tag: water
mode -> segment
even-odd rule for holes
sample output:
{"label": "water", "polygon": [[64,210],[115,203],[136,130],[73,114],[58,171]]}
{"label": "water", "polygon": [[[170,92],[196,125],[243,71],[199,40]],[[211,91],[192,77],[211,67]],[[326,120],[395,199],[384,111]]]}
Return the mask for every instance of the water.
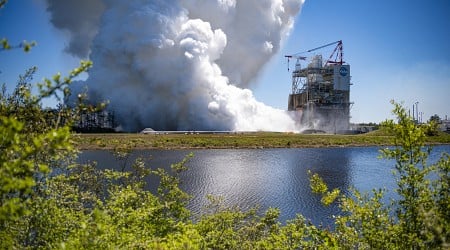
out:
{"label": "water", "polygon": [[[249,209],[259,204],[262,212],[270,207],[280,208],[281,212],[280,221],[285,221],[294,218],[296,214],[300,213],[317,225],[321,224],[328,226],[332,224],[331,216],[339,213],[336,203],[326,208],[320,202],[320,197],[312,193],[309,186],[308,170],[319,174],[331,189],[338,188],[346,192],[350,187],[354,187],[361,191],[369,191],[373,189],[384,188],[388,189],[385,200],[395,199],[395,179],[392,174],[394,162],[383,159],[378,159],[380,147],[358,147],[355,148],[259,149],[170,150],[142,150],[134,151],[126,161],[117,161],[111,152],[98,150],[84,151],[79,158],[79,162],[97,161],[99,168],[111,168],[119,170],[124,166],[128,166],[138,157],[143,157],[151,168],[163,168],[168,169],[171,163],[180,162],[188,153],[193,152],[195,156],[186,164],[190,169],[181,175],[182,183],[181,188],[193,196],[189,206],[194,215],[201,214],[204,206],[208,204],[206,196],[210,194],[223,197],[226,205],[231,206],[238,206],[243,209]],[[443,152],[450,152],[450,145],[435,147],[430,157],[430,162],[435,162]],[[154,188],[155,184],[150,182],[149,188]]]}

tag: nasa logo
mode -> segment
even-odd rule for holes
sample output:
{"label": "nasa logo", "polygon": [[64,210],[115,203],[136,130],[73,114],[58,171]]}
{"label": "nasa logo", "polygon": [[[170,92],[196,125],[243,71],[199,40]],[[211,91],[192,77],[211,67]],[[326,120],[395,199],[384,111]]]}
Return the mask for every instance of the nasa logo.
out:
{"label": "nasa logo", "polygon": [[347,68],[343,67],[341,67],[339,71],[341,76],[345,76],[343,77],[347,76],[348,72]]}

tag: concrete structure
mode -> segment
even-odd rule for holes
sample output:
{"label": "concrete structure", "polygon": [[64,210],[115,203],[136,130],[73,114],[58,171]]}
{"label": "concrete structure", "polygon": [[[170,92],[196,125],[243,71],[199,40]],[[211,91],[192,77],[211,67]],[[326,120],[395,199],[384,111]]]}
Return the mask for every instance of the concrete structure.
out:
{"label": "concrete structure", "polygon": [[[320,54],[314,55],[307,66],[302,68],[300,62],[307,58],[293,55],[285,57],[297,59],[296,66],[292,73],[292,90],[288,100],[288,111],[301,112],[301,118],[300,123],[305,127],[310,129],[321,130],[331,133],[341,133],[350,129],[350,110],[352,103],[350,100],[350,84],[351,86],[350,66],[342,61],[342,40],[307,51],[309,52],[335,44],[337,45],[335,50],[328,60],[324,62]],[[331,60],[336,51],[336,60]]]}

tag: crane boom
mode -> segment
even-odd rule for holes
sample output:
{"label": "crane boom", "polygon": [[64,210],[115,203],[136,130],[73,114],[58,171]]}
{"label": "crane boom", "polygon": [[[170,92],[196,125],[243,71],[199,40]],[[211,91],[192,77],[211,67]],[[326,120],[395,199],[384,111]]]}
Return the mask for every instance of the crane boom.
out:
{"label": "crane boom", "polygon": [[[342,65],[344,63],[343,58],[343,45],[342,40],[339,40],[334,42],[309,50],[306,52],[310,52],[327,47],[332,45],[337,44],[337,45],[332,53],[328,59],[325,64],[325,66],[329,64],[329,63],[334,64],[338,64]],[[336,52],[336,56],[334,61],[331,60],[333,56]]]}
{"label": "crane boom", "polygon": [[[337,44],[337,45],[327,61],[326,61],[325,65],[328,65],[329,63],[334,64],[338,64],[342,65],[344,63],[343,58],[343,45],[342,40],[339,40],[337,41],[320,46],[306,51],[290,55],[285,55],[288,61],[288,72],[289,70],[289,62],[291,58],[296,58],[298,62],[298,60],[306,60],[306,56],[298,56],[301,54],[312,52],[332,45]],[[331,60],[333,56],[336,53],[336,57],[334,61]]]}
{"label": "crane boom", "polygon": [[313,49],[308,50],[305,52],[310,52],[323,48],[339,43],[340,43],[342,44],[342,40],[338,40],[340,41],[337,41],[324,45],[321,46]]}
{"label": "crane boom", "polygon": [[[337,44],[337,45],[333,52],[328,59],[325,64],[325,66],[329,64],[329,63],[334,64],[340,64],[340,65],[344,64],[343,58],[344,54],[343,50],[342,39],[338,41],[334,42],[323,45],[316,48],[305,51],[290,55],[285,55],[285,56],[288,60],[288,72],[289,70],[289,59],[294,58],[298,59],[297,60],[297,61],[302,60],[306,60],[306,56],[298,56],[301,54],[312,52],[332,45]],[[334,61],[330,60],[334,57],[332,56],[336,53],[336,57],[335,57]]]}

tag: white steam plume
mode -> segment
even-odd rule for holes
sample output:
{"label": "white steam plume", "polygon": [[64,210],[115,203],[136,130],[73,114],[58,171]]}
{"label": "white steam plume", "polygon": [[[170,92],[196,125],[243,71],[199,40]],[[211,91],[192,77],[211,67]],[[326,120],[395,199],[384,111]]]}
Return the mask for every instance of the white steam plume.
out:
{"label": "white steam plume", "polygon": [[71,1],[51,0],[47,0],[47,9],[51,14],[51,23],[58,28],[69,32],[70,38],[70,42],[66,48],[66,52],[78,57],[85,58],[89,55],[91,43],[98,30],[101,15],[105,9],[102,0],[83,0]]}
{"label": "white steam plume", "polygon": [[[100,16],[99,22],[92,18],[91,27],[85,30],[97,30],[94,39],[89,32],[84,33],[85,39],[80,39],[81,43],[90,45],[90,59],[95,63],[85,83],[88,87],[89,95],[92,101],[108,99],[121,125],[127,130],[135,131],[147,126],[159,130],[188,130],[293,131],[297,130],[295,120],[289,116],[287,112],[269,107],[256,100],[250,90],[244,89],[257,74],[263,65],[279,50],[280,42],[292,26],[294,17],[300,9],[303,0],[185,0],[181,1],[155,0],[107,0],[97,1],[103,10],[90,11],[91,17]],[[59,15],[76,15],[80,13],[60,13],[57,8],[49,8],[53,20],[63,20]],[[62,22],[56,27],[76,32],[75,25]],[[84,34],[72,35],[71,47],[76,48],[77,39]]]}

